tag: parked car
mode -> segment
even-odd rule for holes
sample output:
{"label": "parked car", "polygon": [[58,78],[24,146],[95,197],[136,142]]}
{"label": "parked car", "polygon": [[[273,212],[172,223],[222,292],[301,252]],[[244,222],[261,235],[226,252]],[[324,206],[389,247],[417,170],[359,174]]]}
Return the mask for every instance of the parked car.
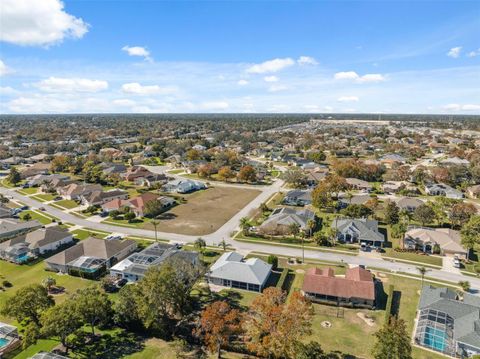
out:
{"label": "parked car", "polygon": [[40,207],[39,210],[41,211],[45,211],[47,210],[43,207]]}
{"label": "parked car", "polygon": [[120,288],[126,285],[128,281],[127,280],[123,278],[118,280],[114,283],[117,288]]}
{"label": "parked car", "polygon": [[453,259],[453,266],[456,268],[461,268],[461,262],[458,256],[456,254]]}

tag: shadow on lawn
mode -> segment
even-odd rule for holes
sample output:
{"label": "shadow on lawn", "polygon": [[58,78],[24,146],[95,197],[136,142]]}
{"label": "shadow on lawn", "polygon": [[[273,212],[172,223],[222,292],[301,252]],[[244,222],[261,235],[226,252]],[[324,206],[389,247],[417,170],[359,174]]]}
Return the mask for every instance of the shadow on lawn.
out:
{"label": "shadow on lawn", "polygon": [[79,358],[115,359],[141,351],[145,347],[143,338],[133,333],[122,331],[114,334],[104,334],[91,341],[87,341],[73,350],[74,358]]}

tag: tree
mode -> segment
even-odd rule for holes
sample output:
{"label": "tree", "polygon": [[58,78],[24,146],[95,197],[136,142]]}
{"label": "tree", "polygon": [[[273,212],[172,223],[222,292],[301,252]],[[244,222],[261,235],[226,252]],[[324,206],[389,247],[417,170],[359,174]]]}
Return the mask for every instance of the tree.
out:
{"label": "tree", "polygon": [[144,329],[138,309],[138,301],[142,294],[139,291],[139,285],[126,285],[120,289],[117,299],[114,304],[114,322],[121,327],[135,331],[139,331]]}
{"label": "tree", "polygon": [[282,178],[287,184],[292,186],[296,188],[302,187],[306,183],[307,177],[305,173],[301,170],[295,167],[296,168],[293,168],[289,169],[282,174]]}
{"label": "tree", "polygon": [[244,182],[256,182],[257,180],[257,174],[255,170],[252,166],[248,165],[242,167],[241,168],[237,176],[239,181]]}
{"label": "tree", "polygon": [[326,156],[324,152],[322,151],[318,151],[314,152],[310,152],[307,156],[308,159],[318,164],[319,164],[326,160]]}
{"label": "tree", "polygon": [[225,253],[226,249],[226,248],[231,247],[231,244],[225,241],[225,239],[221,239],[223,240],[218,244],[219,247],[223,247],[222,248]]}
{"label": "tree", "polygon": [[41,321],[42,325],[41,334],[47,337],[58,337],[60,341],[65,348],[67,353],[71,345],[68,341],[68,337],[83,326],[82,319],[76,307],[76,303],[71,299],[68,299],[62,303],[50,308],[42,314]]}
{"label": "tree", "polygon": [[132,223],[136,217],[135,213],[133,212],[129,212],[124,215],[124,219],[128,221],[130,223]]}
{"label": "tree", "polygon": [[200,237],[196,239],[194,243],[194,248],[198,250],[202,255],[206,247],[206,241],[202,238]]}
{"label": "tree", "polygon": [[147,201],[145,204],[145,209],[144,211],[145,217],[151,218],[155,218],[165,210],[163,205],[160,201],[156,200],[150,200],[152,201]]}
{"label": "tree", "polygon": [[241,322],[242,317],[240,311],[236,309],[232,309],[226,301],[216,301],[205,308],[201,313],[198,328],[194,329],[194,334],[202,338],[208,349],[212,353],[216,353],[219,359],[221,355],[221,349],[230,342],[232,336],[238,335],[242,331]]}
{"label": "tree", "polygon": [[422,223],[422,226],[425,226],[425,224],[430,223],[434,220],[435,216],[435,212],[434,211],[430,206],[426,204],[422,204],[416,208],[413,215],[414,219]]}
{"label": "tree", "polygon": [[385,219],[386,223],[390,224],[394,224],[398,223],[399,219],[399,208],[395,202],[388,200],[385,207]]}
{"label": "tree", "polygon": [[312,195],[312,204],[313,206],[321,209],[321,208],[330,207],[332,204],[332,196],[330,188],[327,183],[324,181],[315,187],[315,188],[312,192],[311,197]]}
{"label": "tree", "polygon": [[271,287],[264,290],[262,294],[255,298],[246,317],[244,325],[246,332],[246,338],[247,348],[262,357],[285,358],[295,358],[299,341],[306,335],[310,334],[311,318],[313,314],[313,309],[310,303],[298,292],[294,292],[287,303],[286,298],[286,293],[278,288]]}
{"label": "tree", "polygon": [[24,221],[28,221],[32,220],[32,217],[30,213],[25,213],[22,217],[22,218]]}
{"label": "tree", "polygon": [[231,168],[228,166],[224,166],[219,169],[218,174],[219,179],[224,180],[222,181],[228,182],[230,179],[235,177],[235,175]]}
{"label": "tree", "polygon": [[274,255],[269,255],[267,258],[267,263],[270,264],[271,264],[273,269],[277,269],[278,265],[278,257]]}
{"label": "tree", "polygon": [[100,183],[103,179],[103,174],[102,169],[100,166],[96,165],[94,161],[86,161],[82,169],[85,181],[91,183]]}
{"label": "tree", "polygon": [[458,284],[461,288],[463,292],[468,292],[470,290],[471,286],[469,281],[459,281]]}
{"label": "tree", "polygon": [[46,288],[48,293],[50,293],[51,289],[56,285],[56,280],[52,276],[48,276],[48,277],[42,280],[42,285]]}
{"label": "tree", "polygon": [[299,224],[297,223],[292,223],[288,226],[290,234],[292,234],[295,239],[298,234],[299,234],[301,229]]}
{"label": "tree", "polygon": [[240,220],[240,226],[242,230],[244,235],[247,235],[249,231],[250,228],[252,227],[250,223],[249,222],[248,218],[244,217],[243,216]]}
{"label": "tree", "polygon": [[340,356],[335,353],[325,353],[321,346],[318,342],[311,341],[307,344],[299,343],[295,359],[340,359]]}
{"label": "tree", "polygon": [[407,231],[407,227],[406,223],[402,222],[399,222],[399,223],[392,225],[391,230],[392,228],[391,233],[392,237],[395,238],[400,239],[402,246],[403,249],[404,247],[404,238],[405,234]]}
{"label": "tree", "polygon": [[381,329],[374,334],[376,341],[372,351],[372,354],[375,359],[412,359],[412,353],[411,355],[412,348],[410,342],[410,338],[408,334],[404,320],[392,317],[390,321],[385,324]]}
{"label": "tree", "polygon": [[473,204],[461,202],[452,206],[449,217],[451,221],[454,226],[461,226],[468,222],[471,217],[477,213],[477,210]]}
{"label": "tree", "polygon": [[11,167],[9,173],[9,174],[7,177],[7,181],[15,186],[21,181],[21,176],[19,172],[16,168],[17,167]]}
{"label": "tree", "polygon": [[193,149],[188,150],[186,154],[186,157],[188,161],[192,161],[199,160],[201,156],[200,157],[200,152],[198,150],[191,148]]}
{"label": "tree", "polygon": [[463,226],[460,232],[461,234],[461,241],[462,245],[468,249],[470,252],[474,247],[480,243],[480,215],[476,215],[471,217],[469,221]]}
{"label": "tree", "polygon": [[39,284],[33,284],[17,290],[13,297],[9,298],[2,309],[1,314],[10,317],[15,318],[18,322],[22,322],[23,320],[32,321],[38,326],[40,326],[40,317],[42,312],[54,305],[54,300],[48,293],[45,287]]}
{"label": "tree", "polygon": [[72,297],[72,299],[76,305],[76,309],[83,322],[90,326],[93,337],[95,334],[95,326],[99,324],[106,324],[111,318],[113,313],[112,310],[112,304],[107,294],[99,290],[98,286],[91,286],[77,291]]}
{"label": "tree", "polygon": [[199,177],[210,178],[211,178],[212,174],[214,174],[216,170],[212,163],[206,163],[200,166],[199,165],[197,172]]}
{"label": "tree", "polygon": [[365,205],[359,204],[350,204],[340,212],[346,217],[353,218],[366,218],[370,216],[373,213],[370,208],[366,207]]}
{"label": "tree", "polygon": [[313,219],[308,219],[306,225],[309,231],[309,237],[311,237],[315,228],[317,224],[317,222]]}
{"label": "tree", "polygon": [[159,221],[153,220],[152,219],[151,223],[154,227],[155,237],[155,241],[158,242],[157,231],[157,227],[160,223]]}

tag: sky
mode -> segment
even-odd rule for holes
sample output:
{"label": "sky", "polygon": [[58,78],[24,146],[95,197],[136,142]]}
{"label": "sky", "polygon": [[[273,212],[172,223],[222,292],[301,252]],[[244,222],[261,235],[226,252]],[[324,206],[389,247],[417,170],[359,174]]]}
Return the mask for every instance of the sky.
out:
{"label": "sky", "polygon": [[480,114],[480,1],[432,1],[341,1],[243,1],[67,0],[0,0],[0,113],[156,113],[229,112],[401,113]]}

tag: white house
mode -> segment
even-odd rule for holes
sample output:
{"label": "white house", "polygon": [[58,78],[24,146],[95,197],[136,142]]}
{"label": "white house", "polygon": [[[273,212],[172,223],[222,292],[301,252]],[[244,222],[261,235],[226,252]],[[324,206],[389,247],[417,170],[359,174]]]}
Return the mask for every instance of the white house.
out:
{"label": "white house", "polygon": [[251,291],[260,292],[264,289],[271,272],[272,265],[268,264],[262,260],[257,258],[251,258],[244,260],[244,258],[241,254],[234,252],[226,252],[211,266],[209,271],[206,276],[209,283],[216,285],[247,290]]}

